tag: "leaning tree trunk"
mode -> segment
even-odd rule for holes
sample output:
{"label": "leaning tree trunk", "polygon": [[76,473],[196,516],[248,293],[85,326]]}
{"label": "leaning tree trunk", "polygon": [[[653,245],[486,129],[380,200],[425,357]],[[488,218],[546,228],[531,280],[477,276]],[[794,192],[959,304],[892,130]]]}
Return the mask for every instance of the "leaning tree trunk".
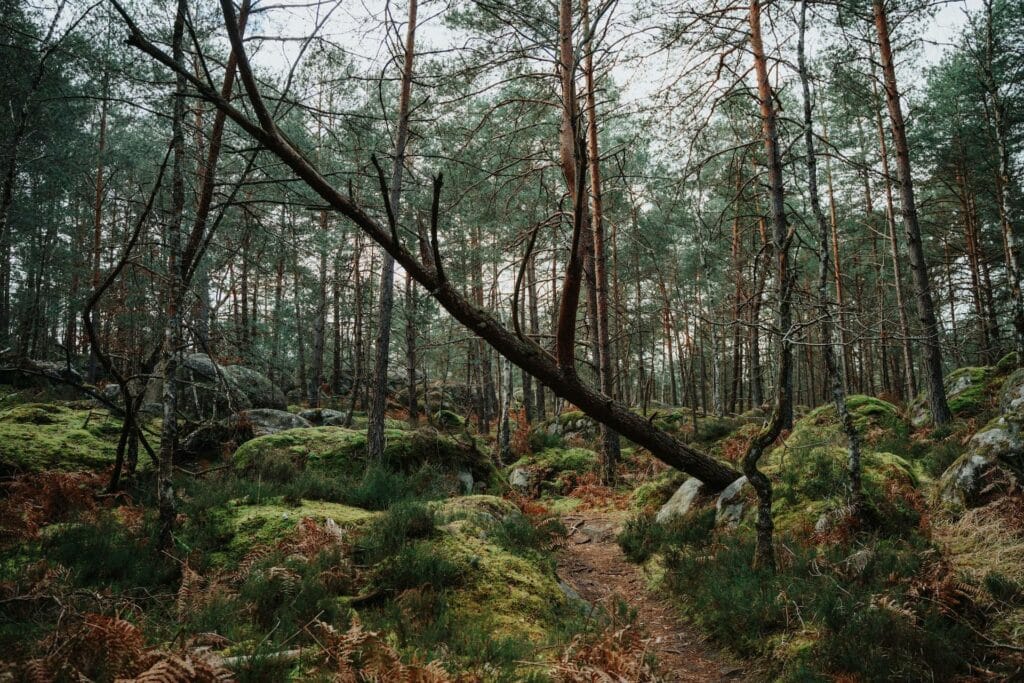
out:
{"label": "leaning tree trunk", "polygon": [[[384,460],[384,417],[388,387],[388,367],[393,306],[394,257],[385,251],[380,284],[378,326],[375,353],[373,396],[368,417],[368,454],[371,459]],[[389,202],[389,211],[393,236],[397,233],[396,224],[398,219],[402,180],[409,129],[410,103],[417,9],[417,0],[410,0],[409,6],[395,145],[390,192],[385,201]]]}
{"label": "leaning tree trunk", "polygon": [[797,52],[799,73],[802,89],[808,189],[812,211],[818,226],[819,269],[817,285],[817,305],[819,313],[822,342],[822,352],[830,384],[831,396],[841,424],[848,440],[848,468],[850,492],[850,504],[856,516],[860,518],[864,509],[864,501],[861,483],[861,466],[860,437],[846,404],[846,390],[835,353],[832,309],[828,297],[828,282],[830,271],[829,257],[830,227],[821,206],[818,185],[811,98],[804,46],[806,26],[807,0],[802,0],[801,4],[799,38]]}
{"label": "leaning tree trunk", "polygon": [[[253,114],[249,115],[231,104],[202,81],[176,64],[170,56],[151,41],[117,0],[110,1],[128,28],[130,44],[187,79],[205,99],[221,109],[251,137],[279,159],[315,193],[387,251],[456,320],[501,354],[547,386],[557,396],[572,403],[594,420],[608,425],[667,464],[700,479],[712,491],[721,490],[740,476],[733,468],[682,442],[637,414],[626,405],[582,382],[575,370],[572,355],[575,315],[579,291],[579,261],[577,252],[569,250],[570,262],[563,280],[558,322],[569,321],[568,326],[556,325],[555,358],[532,340],[515,334],[492,315],[475,304],[448,280],[440,265],[438,242],[431,236],[433,257],[413,254],[388,228],[372,217],[348,195],[340,191],[321,173],[313,162],[284,137],[267,108],[251,66],[248,62],[231,3],[227,0],[221,2],[226,31],[233,49],[240,53],[238,72],[245,86]],[[574,227],[574,244],[578,247],[578,225]]]}
{"label": "leaning tree trunk", "polygon": [[905,126],[896,79],[887,18],[883,0],[873,0],[873,11],[880,49],[879,53],[897,163],[897,176],[900,188],[902,216],[909,249],[909,259],[913,277],[918,314],[923,330],[922,346],[924,351],[927,391],[933,420],[936,425],[948,424],[952,418],[945,394],[938,323],[936,318],[928,272],[928,267],[923,248],[914,192]]}

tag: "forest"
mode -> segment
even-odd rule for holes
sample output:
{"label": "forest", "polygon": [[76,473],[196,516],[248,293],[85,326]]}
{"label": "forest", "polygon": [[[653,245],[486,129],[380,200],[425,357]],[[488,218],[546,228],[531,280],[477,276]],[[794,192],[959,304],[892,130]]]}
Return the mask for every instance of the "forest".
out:
{"label": "forest", "polygon": [[1024,0],[369,0],[0,0],[0,681],[348,681],[598,683],[669,681],[1024,681]]}

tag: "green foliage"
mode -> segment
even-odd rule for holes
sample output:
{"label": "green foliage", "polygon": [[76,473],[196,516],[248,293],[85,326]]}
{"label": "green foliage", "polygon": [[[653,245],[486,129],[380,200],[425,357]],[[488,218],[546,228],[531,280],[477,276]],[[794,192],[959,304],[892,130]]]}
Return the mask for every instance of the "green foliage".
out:
{"label": "green foliage", "polygon": [[[42,549],[48,558],[69,568],[78,584],[86,586],[112,586],[131,589],[143,586],[164,586],[177,576],[177,567],[153,549],[152,536],[146,533],[133,534],[111,515],[103,514],[96,524],[78,523],[55,525],[44,538]],[[152,527],[147,527],[147,531],[152,532]]]}
{"label": "green foliage", "polygon": [[691,546],[698,547],[711,541],[715,525],[715,511],[712,507],[693,511],[664,525],[656,522],[651,514],[641,513],[629,519],[617,538],[618,543],[629,560],[635,563],[643,563],[656,553],[683,546]]}
{"label": "green foliage", "polygon": [[435,531],[434,513],[426,506],[421,503],[399,503],[394,505],[368,527],[361,536],[358,543],[359,556],[367,563],[376,563],[402,550],[409,540],[425,538]]}
{"label": "green foliage", "polygon": [[14,473],[56,469],[75,470],[93,469],[107,466],[113,463],[122,421],[109,415],[104,409],[72,409],[62,405],[33,403],[19,405],[0,412],[0,474],[9,475]]}
{"label": "green foliage", "polygon": [[726,537],[709,557],[706,549],[692,550],[685,548],[666,554],[666,580],[672,590],[686,596],[682,603],[689,614],[718,640],[743,655],[771,658],[777,678],[784,680],[824,680],[841,674],[863,680],[948,680],[962,671],[965,659],[976,645],[975,637],[965,625],[945,617],[939,607],[928,601],[914,601],[908,592],[910,580],[921,570],[920,548],[910,545],[872,544],[877,556],[861,575],[843,575],[843,547],[821,551],[787,543],[790,555],[778,572],[750,568],[754,542],[750,536]]}

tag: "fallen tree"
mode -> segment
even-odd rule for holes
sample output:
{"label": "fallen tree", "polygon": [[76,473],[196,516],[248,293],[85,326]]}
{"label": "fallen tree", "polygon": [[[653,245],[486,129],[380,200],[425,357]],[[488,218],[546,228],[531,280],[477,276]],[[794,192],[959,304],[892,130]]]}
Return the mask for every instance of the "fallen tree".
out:
{"label": "fallen tree", "polygon": [[[576,312],[581,284],[581,257],[580,250],[582,221],[575,219],[570,253],[562,285],[561,308],[555,333],[555,357],[532,340],[507,329],[495,316],[471,303],[446,277],[437,237],[441,176],[435,179],[429,236],[425,229],[419,233],[418,257],[400,241],[391,214],[386,226],[372,217],[364,208],[333,186],[310,159],[279,129],[261,94],[246,53],[232,1],[221,0],[225,26],[240,77],[256,120],[229,102],[214,86],[183,67],[147,37],[117,0],[111,2],[130,30],[127,42],[183,78],[206,100],[274,155],[326,203],[354,223],[393,257],[448,313],[510,361],[550,388],[555,394],[577,406],[584,413],[650,451],[658,459],[701,480],[710,490],[720,490],[741,476],[736,470],[675,438],[619,402],[582,381],[576,371],[574,355]],[[385,195],[385,207],[390,211]]]}

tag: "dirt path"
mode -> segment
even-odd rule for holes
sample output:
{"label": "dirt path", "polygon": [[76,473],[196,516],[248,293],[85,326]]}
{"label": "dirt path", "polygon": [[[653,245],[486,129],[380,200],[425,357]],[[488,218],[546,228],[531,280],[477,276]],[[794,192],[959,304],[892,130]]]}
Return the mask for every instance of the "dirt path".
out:
{"label": "dirt path", "polygon": [[667,603],[649,590],[646,579],[638,567],[628,562],[615,540],[623,521],[623,513],[591,511],[583,511],[564,515],[563,519],[570,533],[565,549],[559,554],[559,576],[587,602],[612,608],[617,595],[637,611],[637,622],[644,631],[650,650],[655,654],[665,681],[735,681],[744,679],[743,669],[704,643],[700,635],[675,612]]}

